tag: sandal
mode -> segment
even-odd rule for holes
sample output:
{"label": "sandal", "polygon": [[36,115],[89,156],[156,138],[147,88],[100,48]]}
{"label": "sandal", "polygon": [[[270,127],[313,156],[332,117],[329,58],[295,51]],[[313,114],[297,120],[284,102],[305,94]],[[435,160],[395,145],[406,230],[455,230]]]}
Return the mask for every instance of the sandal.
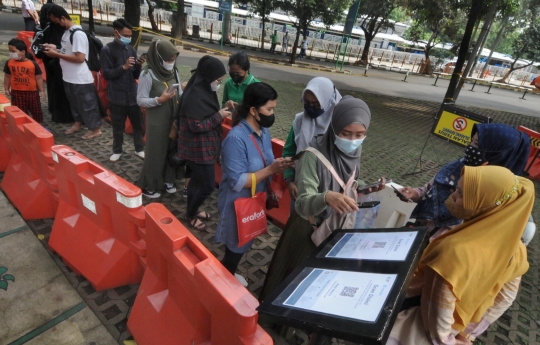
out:
{"label": "sandal", "polygon": [[[211,215],[205,211],[201,211],[203,212],[199,212],[196,217],[197,218],[201,220],[209,220],[211,219]],[[202,216],[200,215],[203,214]]]}
{"label": "sandal", "polygon": [[73,127],[71,127],[64,132],[64,134],[68,135],[81,131],[82,128],[78,128],[78,129],[72,126]]}
{"label": "sandal", "polygon": [[89,132],[83,136],[82,135],[81,139],[86,140],[92,139],[100,136],[103,133],[100,131],[96,132]]}
{"label": "sandal", "polygon": [[185,219],[189,224],[192,229],[202,231],[206,230],[207,227],[206,224],[196,217],[196,218],[191,219],[186,216]]}

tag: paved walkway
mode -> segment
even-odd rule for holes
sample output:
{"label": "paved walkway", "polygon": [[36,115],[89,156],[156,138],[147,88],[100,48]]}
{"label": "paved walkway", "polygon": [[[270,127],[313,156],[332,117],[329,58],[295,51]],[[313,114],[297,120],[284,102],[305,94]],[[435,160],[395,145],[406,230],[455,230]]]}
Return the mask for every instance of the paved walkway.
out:
{"label": "paved walkway", "polygon": [[[6,296],[15,289],[22,301],[34,301],[26,304],[32,309],[20,309],[16,314],[12,308],[0,315],[0,344],[8,343],[81,303],[81,296],[88,307],[73,316],[92,310],[95,316],[78,329],[88,330],[98,319],[116,342],[121,343],[131,337],[126,327],[127,316],[135,298],[138,286],[134,285],[98,292],[94,291],[86,280],[70,271],[55,254],[48,252],[57,267],[48,259],[25,258],[26,252],[45,252],[53,220],[46,219],[28,222],[29,229],[14,233],[0,239],[0,266],[6,266],[16,281],[10,283],[7,291],[0,290],[0,310],[5,311]],[[366,100],[372,111],[372,122],[364,146],[362,158],[362,175],[365,180],[372,181],[381,176],[389,177],[404,185],[422,185],[432,177],[436,169],[412,176],[402,177],[404,173],[411,171],[433,123],[432,119],[438,106],[436,102],[429,102],[342,89],[342,94],[351,94]],[[531,268],[525,276],[518,298],[509,311],[481,337],[477,344],[531,344],[540,343],[540,302],[538,290],[540,283],[540,236],[536,236],[528,249]],[[131,137],[126,134],[124,147],[126,154],[116,163],[108,162],[112,145],[112,131],[108,123],[102,127],[103,135],[96,140],[82,141],[80,135],[68,136],[62,134],[68,126],[49,122],[47,114],[45,124],[54,134],[56,143],[67,145],[131,182],[138,178],[142,163],[134,154]],[[281,230],[271,225],[268,234],[260,237],[239,265],[239,273],[247,278],[250,291],[257,296],[259,292]],[[290,82],[284,83],[262,78],[277,89],[279,96],[276,112],[277,120],[271,131],[274,137],[285,138],[295,113],[301,110],[300,94],[305,85]],[[22,290],[24,272],[45,269],[52,276],[67,280],[57,273],[61,271],[73,288],[61,294],[62,299],[56,302],[51,292],[47,297],[55,309],[47,313],[46,303],[34,297],[38,292],[33,289]],[[422,160],[423,166],[429,168],[437,167],[438,161],[447,162],[463,155],[463,149],[433,138]],[[224,247],[214,243],[217,214],[217,190],[203,206],[212,216],[206,231],[195,232],[195,236],[219,258],[223,255]],[[492,117],[495,121],[537,129],[538,120],[534,117],[477,108],[470,108],[476,112]],[[179,193],[165,195],[155,201],[163,203],[177,218],[183,219],[186,201]],[[13,319],[23,319],[29,316],[33,319],[27,328],[12,335],[3,335],[3,325]],[[24,250],[4,250],[4,241],[18,238],[23,237]],[[287,344],[305,344],[306,337],[301,331],[288,337]],[[24,225],[19,217],[19,223],[15,222],[2,231],[17,229]],[[189,68],[184,67],[180,70],[183,80],[189,75]],[[540,209],[537,202],[533,214],[536,219],[540,219]],[[30,283],[32,287],[45,286],[38,283]],[[91,340],[99,344],[108,342]],[[184,181],[177,181],[180,187]],[[538,192],[540,184],[535,183]],[[48,288],[52,291],[61,288]],[[41,241],[42,247],[36,244]]]}

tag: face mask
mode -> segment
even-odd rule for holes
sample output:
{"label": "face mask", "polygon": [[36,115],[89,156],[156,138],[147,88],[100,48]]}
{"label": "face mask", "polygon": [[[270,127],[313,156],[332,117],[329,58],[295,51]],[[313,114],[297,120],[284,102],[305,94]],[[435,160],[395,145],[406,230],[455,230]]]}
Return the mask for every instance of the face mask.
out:
{"label": "face mask", "polygon": [[310,118],[315,119],[320,116],[324,113],[324,109],[318,108],[304,104],[304,113],[310,117]]}
{"label": "face mask", "polygon": [[458,206],[455,202],[454,200],[450,195],[445,202],[445,205],[451,214],[455,217],[459,219],[467,220],[473,218],[476,212],[476,210],[472,210],[466,209],[461,206]]}
{"label": "face mask", "polygon": [[131,42],[131,38],[125,37],[123,37],[117,30],[116,32],[119,36],[119,40],[122,44],[126,45],[130,43]]}
{"label": "face mask", "polygon": [[270,128],[273,124],[275,120],[275,114],[269,115],[264,115],[260,113],[258,113],[260,119],[258,121],[256,118],[256,122],[262,127],[266,128]]}
{"label": "face mask", "polygon": [[18,53],[16,53],[12,52],[11,54],[10,52],[10,57],[15,60],[21,60],[21,58]]}
{"label": "face mask", "polygon": [[212,83],[210,84],[212,91],[217,92],[219,89],[221,85],[222,84],[216,84]]}
{"label": "face mask", "polygon": [[354,151],[360,146],[361,146],[366,137],[359,139],[351,140],[343,138],[340,137],[336,135],[336,140],[335,138],[334,144],[343,152],[348,154],[353,152]]}
{"label": "face mask", "polygon": [[234,73],[229,73],[230,76],[232,80],[235,84],[240,84],[244,81],[245,77],[246,76],[241,76]]}
{"label": "face mask", "polygon": [[483,152],[477,148],[476,148],[469,144],[465,150],[465,165],[470,166],[481,166],[484,162],[485,164],[486,160],[484,156],[484,152]]}
{"label": "face mask", "polygon": [[162,64],[162,65],[166,70],[171,71],[172,71],[175,65],[175,62],[170,63],[168,62],[163,61]]}

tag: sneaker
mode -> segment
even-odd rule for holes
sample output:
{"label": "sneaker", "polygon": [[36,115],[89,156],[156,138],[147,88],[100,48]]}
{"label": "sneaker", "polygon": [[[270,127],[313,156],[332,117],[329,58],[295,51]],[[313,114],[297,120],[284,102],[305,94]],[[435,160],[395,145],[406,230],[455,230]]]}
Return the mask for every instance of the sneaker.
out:
{"label": "sneaker", "polygon": [[188,192],[187,187],[183,187],[183,191],[182,196],[185,198],[189,197],[188,196]]}
{"label": "sneaker", "polygon": [[114,154],[110,157],[110,161],[112,162],[116,162],[117,161],[121,158],[122,154],[123,153],[117,154],[116,153]]}
{"label": "sneaker", "polygon": [[165,190],[166,192],[171,194],[176,192],[176,186],[175,188],[174,184],[170,183],[166,183],[164,184]]}
{"label": "sneaker", "polygon": [[144,151],[139,151],[141,152],[136,152],[136,155],[140,158],[144,160],[145,159],[145,155]]}
{"label": "sneaker", "polygon": [[158,198],[162,195],[158,192],[152,191],[148,191],[145,187],[143,190],[142,188],[142,194],[147,197],[153,199]]}
{"label": "sneaker", "polygon": [[240,283],[243,287],[247,287],[248,285],[248,283],[244,277],[240,275],[235,273],[234,276]]}

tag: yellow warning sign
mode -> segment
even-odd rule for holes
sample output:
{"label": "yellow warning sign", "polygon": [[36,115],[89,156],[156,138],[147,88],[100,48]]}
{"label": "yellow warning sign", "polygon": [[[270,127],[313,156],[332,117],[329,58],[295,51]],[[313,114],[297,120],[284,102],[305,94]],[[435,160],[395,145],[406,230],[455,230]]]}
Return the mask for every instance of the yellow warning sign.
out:
{"label": "yellow warning sign", "polygon": [[71,14],[69,15],[72,21],[75,25],[81,25],[81,19],[80,14]]}
{"label": "yellow warning sign", "polygon": [[440,116],[433,131],[433,134],[448,140],[456,144],[463,146],[467,146],[472,140],[472,130],[474,125],[480,123],[489,122],[488,118],[483,119],[483,117],[473,118],[465,114],[461,115],[448,109],[445,109]]}

